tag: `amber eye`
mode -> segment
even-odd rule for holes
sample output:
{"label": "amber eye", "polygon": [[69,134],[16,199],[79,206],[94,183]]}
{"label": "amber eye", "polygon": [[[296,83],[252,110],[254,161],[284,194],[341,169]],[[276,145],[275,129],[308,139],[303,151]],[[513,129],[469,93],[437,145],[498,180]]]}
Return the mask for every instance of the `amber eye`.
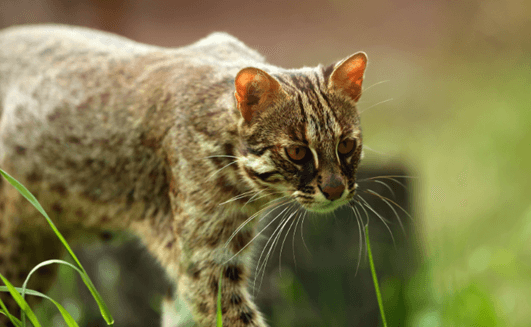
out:
{"label": "amber eye", "polygon": [[286,152],[289,158],[295,162],[300,162],[304,161],[308,158],[309,150],[308,148],[301,146],[294,146],[286,148]]}
{"label": "amber eye", "polygon": [[354,139],[346,139],[339,143],[338,148],[338,150],[339,154],[344,155],[350,155],[355,148],[356,142]]}

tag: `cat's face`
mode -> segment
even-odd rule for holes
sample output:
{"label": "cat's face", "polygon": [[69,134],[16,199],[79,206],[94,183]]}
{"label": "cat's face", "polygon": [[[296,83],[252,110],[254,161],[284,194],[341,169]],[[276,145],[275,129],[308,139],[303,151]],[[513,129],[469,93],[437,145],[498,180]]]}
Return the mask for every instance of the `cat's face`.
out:
{"label": "cat's face", "polygon": [[258,189],[293,198],[305,208],[315,212],[329,212],[349,202],[355,194],[356,184],[356,170],[361,157],[362,141],[359,117],[355,105],[361,93],[361,82],[366,62],[365,54],[357,54],[336,65],[333,71],[320,68],[300,70],[271,76],[262,71],[251,68],[242,70],[236,80],[236,96],[243,119],[240,129],[243,156],[240,166],[243,176]]}

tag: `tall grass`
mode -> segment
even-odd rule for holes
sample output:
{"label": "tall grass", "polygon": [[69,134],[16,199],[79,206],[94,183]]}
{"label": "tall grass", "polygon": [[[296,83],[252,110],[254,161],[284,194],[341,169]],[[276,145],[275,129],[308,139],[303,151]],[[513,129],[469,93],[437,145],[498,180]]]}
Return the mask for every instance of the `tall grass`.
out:
{"label": "tall grass", "polygon": [[28,200],[46,219],[54,232],[63,244],[70,255],[73,259],[76,265],[70,263],[62,260],[49,260],[41,263],[34,268],[27,276],[22,288],[15,288],[5,277],[0,274],[0,278],[4,282],[5,286],[0,287],[0,291],[9,292],[21,309],[22,315],[20,320],[9,313],[4,303],[0,300],[0,313],[5,314],[16,327],[26,327],[26,322],[25,320],[26,316],[30,320],[34,327],[42,326],[24,298],[26,294],[42,297],[51,301],[55,304],[69,327],[78,327],[78,325],[69,313],[57,302],[43,294],[32,290],[27,290],[26,286],[32,274],[38,269],[44,266],[52,264],[61,264],[66,265],[77,271],[98,305],[102,316],[108,325],[112,326],[114,322],[110,312],[96,288],[80,262],[62,235],[51,220],[35,197],[18,181],[1,169],[0,174]]}

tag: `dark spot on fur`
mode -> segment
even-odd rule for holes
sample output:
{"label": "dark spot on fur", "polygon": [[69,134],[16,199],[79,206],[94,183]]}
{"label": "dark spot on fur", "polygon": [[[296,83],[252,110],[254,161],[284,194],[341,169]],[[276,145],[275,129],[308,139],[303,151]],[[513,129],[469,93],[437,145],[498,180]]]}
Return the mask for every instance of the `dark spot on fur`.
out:
{"label": "dark spot on fur", "polygon": [[216,248],[218,245],[220,241],[220,233],[219,233],[215,231],[213,232],[212,232],[207,236],[205,240],[206,244],[212,248]]}
{"label": "dark spot on fur", "polygon": [[65,161],[66,168],[74,170],[77,170],[77,163],[75,161],[68,159],[66,160]]}
{"label": "dark spot on fur", "polygon": [[5,238],[0,235],[0,244],[5,244],[6,240],[5,242]]}
{"label": "dark spot on fur", "polygon": [[75,212],[76,217],[80,218],[84,218],[85,216],[85,215],[82,209],[76,209]]}
{"label": "dark spot on fur", "polygon": [[239,267],[235,265],[228,265],[225,271],[225,277],[231,280],[232,281],[237,282],[241,280],[242,279],[241,274],[242,276],[242,269]]}
{"label": "dark spot on fur", "polygon": [[212,277],[210,281],[210,287],[212,292],[215,297],[217,297],[218,289],[218,281],[216,277]]}
{"label": "dark spot on fur", "polygon": [[53,52],[53,48],[51,47],[45,49],[40,52],[39,53],[40,56],[45,56],[49,55]]}
{"label": "dark spot on fur", "polygon": [[86,110],[89,109],[90,106],[93,100],[92,97],[89,97],[88,99],[77,106],[77,110],[81,112]]}
{"label": "dark spot on fur", "polygon": [[66,140],[68,143],[79,144],[80,144],[81,140],[77,137],[72,136],[68,137],[67,136]]}
{"label": "dark spot on fur", "polygon": [[242,303],[242,299],[241,296],[235,293],[234,292],[231,296],[230,300],[231,304],[236,305],[240,305]]}
{"label": "dark spot on fur", "polygon": [[247,305],[244,310],[241,312],[240,316],[240,320],[245,324],[250,324],[252,321],[254,317],[254,315],[250,308]]}
{"label": "dark spot on fur", "polygon": [[135,193],[134,189],[131,189],[128,193],[126,197],[126,210],[130,210],[132,206],[135,201],[134,193]]}
{"label": "dark spot on fur", "polygon": [[25,176],[27,180],[27,181],[31,183],[37,183],[41,181],[42,181],[42,175],[34,171]]}
{"label": "dark spot on fur", "polygon": [[252,235],[251,231],[245,231],[243,230],[238,233],[235,236],[231,242],[232,252],[237,253],[243,249],[250,241],[252,239]]}
{"label": "dark spot on fur", "polygon": [[0,257],[0,266],[3,265],[4,261],[4,259],[1,255]]}
{"label": "dark spot on fur", "polygon": [[61,196],[65,196],[67,195],[67,191],[65,186],[62,184],[56,183],[58,184],[53,184],[50,188],[51,191],[59,193]]}
{"label": "dark spot on fur", "polygon": [[113,239],[113,235],[114,234],[108,231],[102,231],[99,236],[102,241],[107,242]]}
{"label": "dark spot on fur", "polygon": [[25,155],[26,153],[26,148],[19,145],[15,146],[15,152],[19,155]]}
{"label": "dark spot on fur", "polygon": [[201,313],[206,314],[208,313],[208,307],[207,303],[203,302],[202,302],[198,305],[198,309]]}
{"label": "dark spot on fur", "polygon": [[233,145],[229,143],[225,143],[223,146],[225,154],[225,155],[229,155],[234,156],[234,147]]}
{"label": "dark spot on fur", "polygon": [[59,118],[61,114],[60,114],[58,110],[57,110],[53,113],[48,115],[47,117],[50,122],[52,122]]}
{"label": "dark spot on fur", "polygon": [[175,240],[171,240],[173,241],[169,241],[166,245],[166,248],[169,249],[171,249],[173,246],[175,242]]}
{"label": "dark spot on fur", "polygon": [[102,215],[100,218],[100,222],[102,223],[106,223],[110,221],[110,219],[108,215]]}
{"label": "dark spot on fur", "polygon": [[110,97],[110,93],[108,92],[101,94],[101,103],[102,105],[106,105],[108,102]]}
{"label": "dark spot on fur", "polygon": [[199,279],[201,271],[200,270],[197,263],[192,263],[188,266],[187,270],[187,274],[196,280]]}
{"label": "dark spot on fur", "polygon": [[63,212],[63,208],[61,204],[58,202],[56,202],[52,204],[52,211],[53,211],[58,214],[61,214]]}
{"label": "dark spot on fur", "polygon": [[[240,193],[236,187],[235,187],[228,182],[223,176],[221,176],[216,179],[216,184],[218,188],[222,194],[226,194],[229,198],[239,195]],[[247,201],[247,199],[243,198],[239,200],[236,201],[242,203],[248,202]],[[226,168],[233,167],[235,167],[231,169],[237,169],[236,165],[232,165]]]}
{"label": "dark spot on fur", "polygon": [[159,147],[159,144],[160,140],[153,137],[150,137],[148,133],[144,132],[141,133],[140,137],[142,145],[155,149]]}
{"label": "dark spot on fur", "polygon": [[174,196],[177,196],[178,194],[178,190],[176,185],[176,181],[175,183],[174,179],[171,179],[169,185],[171,194]]}

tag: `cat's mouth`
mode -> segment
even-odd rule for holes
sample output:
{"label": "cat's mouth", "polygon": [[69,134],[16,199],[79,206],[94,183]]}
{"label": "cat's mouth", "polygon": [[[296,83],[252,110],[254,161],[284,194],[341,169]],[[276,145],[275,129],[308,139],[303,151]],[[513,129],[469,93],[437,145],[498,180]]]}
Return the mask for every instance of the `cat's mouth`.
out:
{"label": "cat's mouth", "polygon": [[322,203],[317,202],[312,204],[306,204],[302,206],[309,211],[317,213],[327,213],[335,211],[338,208],[348,203],[348,199],[341,199],[343,200],[321,202]]}

